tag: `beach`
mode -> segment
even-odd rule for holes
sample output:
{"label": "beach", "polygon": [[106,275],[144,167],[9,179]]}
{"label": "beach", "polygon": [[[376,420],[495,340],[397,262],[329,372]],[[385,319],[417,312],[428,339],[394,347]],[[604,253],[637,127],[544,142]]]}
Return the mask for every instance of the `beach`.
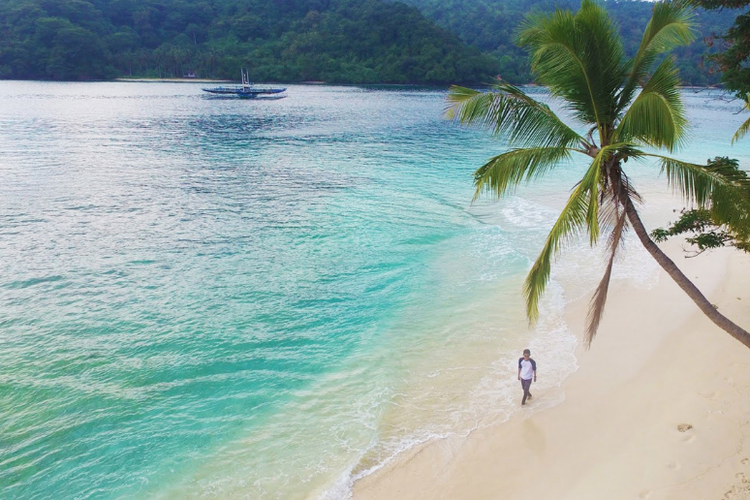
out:
{"label": "beach", "polygon": [[[710,322],[663,271],[657,285],[649,290],[637,289],[622,281],[611,290],[603,323],[589,351],[579,345],[576,353],[580,368],[562,384],[566,401],[552,408],[533,411],[546,398],[544,393],[534,393],[535,400],[508,421],[476,430],[467,436],[433,441],[397,458],[382,469],[354,483],[353,499],[501,499],[538,498],[562,500],[611,499],[750,499],[750,351]],[[732,249],[723,249],[685,260],[679,241],[665,243],[664,249],[720,310],[746,328],[750,323],[750,256]],[[570,304],[565,312],[570,329],[581,334],[587,307],[587,297]],[[539,365],[539,378],[544,377],[544,365]]]}

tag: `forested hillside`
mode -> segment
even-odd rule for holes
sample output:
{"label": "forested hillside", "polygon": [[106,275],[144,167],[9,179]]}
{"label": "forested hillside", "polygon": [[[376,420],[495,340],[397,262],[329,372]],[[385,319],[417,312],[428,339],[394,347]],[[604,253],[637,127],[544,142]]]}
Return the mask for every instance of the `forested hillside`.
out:
{"label": "forested hillside", "polygon": [[[430,19],[457,34],[468,43],[487,53],[494,55],[499,60],[501,77],[512,82],[528,82],[531,78],[526,53],[514,44],[514,33],[529,12],[552,12],[556,7],[577,10],[580,6],[580,0],[400,0],[417,7]],[[719,82],[719,75],[711,73],[708,64],[703,68],[702,56],[715,48],[708,47],[704,40],[715,33],[723,33],[733,23],[737,13],[731,10],[717,11],[698,10],[696,19],[700,35],[691,46],[675,50],[682,80],[687,84],[700,85]],[[609,0],[602,3],[619,24],[627,54],[634,54],[650,16],[653,3],[644,1],[626,0],[617,1]]]}
{"label": "forested hillside", "polygon": [[389,3],[378,0],[0,0],[0,79],[105,79],[121,76],[178,77],[193,71],[199,77],[236,78],[241,67],[249,68],[253,79],[259,81],[294,81],[317,80],[357,83],[443,83],[488,81],[498,70],[496,59],[468,46],[455,35],[425,19],[418,10],[400,3]]}
{"label": "forested hillside", "polygon": [[[250,68],[252,78],[258,81],[296,81],[317,80],[354,83],[486,83],[497,74],[514,83],[531,82],[527,54],[514,44],[514,32],[529,11],[551,11],[557,6],[578,9],[579,0],[403,0],[413,6],[381,0],[0,0],[0,78],[39,79],[106,79],[123,76],[178,77],[191,72],[200,77],[236,78],[241,67]],[[698,11],[701,35],[696,43],[676,52],[684,82],[697,85],[718,82],[718,75],[712,75],[701,65],[702,55],[710,50],[702,39],[716,32],[725,32],[736,16],[732,11],[711,12]],[[626,0],[604,2],[621,26],[626,50],[633,53],[650,15],[652,3]]]}

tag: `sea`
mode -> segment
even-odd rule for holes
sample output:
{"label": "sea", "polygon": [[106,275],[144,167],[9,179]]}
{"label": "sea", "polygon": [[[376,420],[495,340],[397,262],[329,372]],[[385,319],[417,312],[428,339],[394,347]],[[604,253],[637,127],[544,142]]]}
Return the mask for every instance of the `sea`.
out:
{"label": "sea", "polygon": [[[351,485],[417,445],[503,422],[518,412],[537,412],[564,401],[563,381],[578,367],[575,351],[582,336],[565,322],[565,305],[591,293],[602,271],[603,249],[572,240],[557,263],[542,304],[540,321],[529,327],[524,314],[522,284],[559,210],[587,165],[582,157],[500,200],[484,196],[473,202],[473,171],[509,146],[484,130],[465,128],[444,118],[446,88],[290,85],[283,99],[242,100],[207,96],[196,83],[66,83],[1,81],[0,86],[0,498],[5,500],[182,499],[343,500],[351,497]],[[745,118],[739,102],[716,89],[684,89],[692,130],[678,157],[701,163],[714,156],[731,156],[750,166],[750,141],[730,146],[731,135]],[[659,282],[658,268],[630,237],[614,276],[644,290]],[[649,194],[670,193],[655,164],[630,162],[627,171],[644,197],[644,217],[649,222],[649,207],[664,214],[664,201],[649,205]],[[540,368],[534,403],[522,409],[515,369],[521,350],[529,347]],[[526,90],[565,114],[542,88]]]}

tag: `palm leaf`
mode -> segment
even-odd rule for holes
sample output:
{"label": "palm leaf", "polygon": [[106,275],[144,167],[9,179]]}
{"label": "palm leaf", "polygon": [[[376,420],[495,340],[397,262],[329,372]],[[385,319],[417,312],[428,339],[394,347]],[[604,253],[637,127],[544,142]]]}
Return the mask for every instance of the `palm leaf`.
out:
{"label": "palm leaf", "polygon": [[637,140],[652,146],[667,148],[670,152],[682,142],[687,125],[687,121],[679,89],[680,81],[672,58],[668,57],[659,66],[625,114],[617,127],[614,137],[618,140],[628,141]]}
{"label": "palm leaf", "polygon": [[655,2],[652,16],[645,30],[638,50],[631,63],[631,69],[622,91],[618,106],[618,111],[624,110],[632,99],[635,91],[641,80],[645,78],[659,55],[670,51],[678,46],[690,44],[695,38],[693,27],[693,11],[676,2],[662,2]]}
{"label": "palm leaf", "polygon": [[723,225],[742,239],[750,235],[750,177],[732,161],[713,161],[705,165],[697,165],[661,157],[662,171],[667,173],[668,180],[672,186],[681,190],[689,203],[697,204],[699,208],[709,208],[711,215],[711,219],[718,225]]}
{"label": "palm leaf", "polygon": [[543,147],[566,147],[586,142],[581,136],[563,122],[548,106],[535,100],[524,93],[521,89],[506,83],[493,85],[491,92],[482,92],[458,86],[452,86],[447,97],[449,105],[446,110],[446,116],[450,119],[454,119],[465,125],[475,124],[489,129],[496,135],[505,136],[511,145],[524,147],[528,146]]}
{"label": "palm leaf", "polygon": [[575,236],[584,229],[588,232],[591,246],[597,242],[600,232],[600,196],[605,180],[603,175],[607,169],[607,162],[619,160],[621,154],[627,154],[638,158],[642,153],[626,143],[607,145],[599,151],[589,167],[586,173],[569,198],[568,202],[548,235],[542,250],[526,279],[524,289],[527,306],[527,312],[530,322],[535,322],[538,316],[538,302],[545,289],[550,277],[552,257],[560,251],[565,240]]}
{"label": "palm leaf", "polygon": [[[744,197],[750,189],[750,179],[743,172],[720,163],[716,164],[702,165],[690,163],[659,155],[646,153],[642,155],[658,158],[661,165],[662,173],[665,173],[669,183],[672,187],[681,191],[687,202],[696,204],[700,207],[707,207],[712,201],[714,195],[733,196],[740,198]],[[731,217],[731,214],[723,214],[727,217]]]}
{"label": "palm leaf", "polygon": [[731,142],[733,143],[746,135],[749,130],[750,132],[750,118],[748,118],[738,129],[734,135]]}
{"label": "palm leaf", "polygon": [[[748,118],[738,129],[735,133],[733,137],[731,142],[732,144],[736,141],[745,136],[750,130],[750,118]],[[750,93],[745,96],[745,109],[750,111]]]}
{"label": "palm leaf", "polygon": [[606,11],[591,0],[584,0],[576,16],[568,11],[557,10],[551,15],[535,15],[527,18],[518,37],[519,44],[529,48],[532,54],[532,68],[539,82],[549,87],[551,93],[566,100],[582,122],[596,124],[601,136],[604,131],[601,126],[613,120],[615,116],[610,104],[619,91],[624,77],[623,54],[619,36]]}
{"label": "palm leaf", "polygon": [[725,158],[718,158],[708,162],[715,172],[729,180],[733,187],[727,188],[723,185],[717,185],[712,192],[710,212],[712,220],[719,225],[724,225],[734,234],[739,235],[741,239],[746,239],[750,234],[750,181],[745,171],[740,169],[738,161]]}
{"label": "palm leaf", "polygon": [[[604,186],[605,180],[603,175],[608,169],[608,162],[616,161],[624,157],[639,157],[643,153],[636,149],[629,143],[613,143],[600,149],[594,158],[590,168],[583,180],[581,182],[585,185],[589,195],[589,199],[587,216],[588,230],[591,246],[595,245],[598,240],[601,221],[600,210],[603,195],[607,192]],[[612,218],[611,216],[605,212],[603,215],[606,221]]]}
{"label": "palm leaf", "polygon": [[[608,290],[611,279],[612,271],[618,249],[621,245],[623,233],[627,228],[627,218],[624,208],[617,213],[616,222],[611,233],[609,243],[609,257],[605,272],[591,299],[587,316],[584,340],[585,345],[589,347],[597,332],[602,318],[608,294]],[[619,211],[615,202],[615,211]]]}
{"label": "palm leaf", "polygon": [[531,324],[536,322],[539,314],[538,307],[539,300],[545,289],[550,277],[552,257],[559,252],[565,240],[578,234],[585,224],[588,207],[588,199],[587,194],[580,184],[572,193],[566,205],[548,235],[542,250],[529,273],[524,284],[524,294],[526,298],[527,315]]}
{"label": "palm leaf", "polygon": [[[552,259],[561,249],[565,241],[576,236],[586,227],[591,231],[594,225],[598,235],[598,221],[591,220],[592,213],[588,206],[592,201],[591,193],[600,182],[601,170],[601,163],[593,161],[582,180],[573,191],[567,203],[549,233],[542,250],[536,260],[525,281],[524,290],[529,321],[533,324],[538,318],[538,306],[539,300],[545,289],[550,277]],[[598,200],[594,197],[594,202],[598,204]]]}
{"label": "palm leaf", "polygon": [[541,147],[537,148],[514,149],[492,158],[475,172],[475,185],[476,189],[474,199],[476,200],[483,191],[487,191],[499,197],[508,193],[524,181],[528,182],[544,174],[564,161],[570,159],[570,152],[567,148],[555,147]]}

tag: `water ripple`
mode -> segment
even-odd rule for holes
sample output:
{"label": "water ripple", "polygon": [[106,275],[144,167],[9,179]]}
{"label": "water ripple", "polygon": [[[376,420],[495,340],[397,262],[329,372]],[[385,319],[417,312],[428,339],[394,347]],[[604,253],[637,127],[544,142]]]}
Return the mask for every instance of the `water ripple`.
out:
{"label": "water ripple", "polygon": [[[171,84],[0,82],[0,308],[0,497],[9,500],[241,497],[294,500],[325,490],[337,477],[375,467],[401,447],[448,431],[465,431],[491,411],[509,409],[508,389],[499,381],[507,354],[526,341],[511,326],[524,324],[516,290],[551,217],[538,200],[512,199],[503,209],[487,205],[470,206],[472,170],[503,144],[442,121],[443,90],[291,86],[287,99],[264,102],[203,99],[198,85]],[[559,354],[571,350],[559,325],[551,323],[540,338]],[[544,368],[563,377],[575,362],[560,354],[560,366]],[[699,121],[716,108],[694,102]],[[563,190],[542,185],[540,198]],[[574,165],[562,180],[575,180]]]}

